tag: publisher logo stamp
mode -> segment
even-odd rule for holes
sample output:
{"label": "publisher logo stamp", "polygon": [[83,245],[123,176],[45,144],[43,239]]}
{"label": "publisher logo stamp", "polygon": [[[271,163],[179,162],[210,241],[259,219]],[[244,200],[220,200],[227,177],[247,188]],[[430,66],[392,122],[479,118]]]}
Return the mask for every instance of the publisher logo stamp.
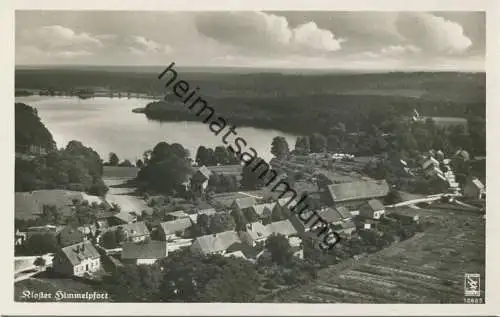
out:
{"label": "publisher logo stamp", "polygon": [[480,295],[480,274],[472,273],[466,273],[464,276],[464,295],[467,296],[479,297]]}

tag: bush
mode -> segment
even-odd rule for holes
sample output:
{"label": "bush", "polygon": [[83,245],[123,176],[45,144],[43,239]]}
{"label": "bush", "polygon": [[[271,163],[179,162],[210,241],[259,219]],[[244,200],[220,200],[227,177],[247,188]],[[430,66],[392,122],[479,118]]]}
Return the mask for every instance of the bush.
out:
{"label": "bush", "polygon": [[46,262],[46,260],[45,259],[41,257],[37,257],[34,262],[33,264],[36,266],[40,267],[41,266],[45,266]]}

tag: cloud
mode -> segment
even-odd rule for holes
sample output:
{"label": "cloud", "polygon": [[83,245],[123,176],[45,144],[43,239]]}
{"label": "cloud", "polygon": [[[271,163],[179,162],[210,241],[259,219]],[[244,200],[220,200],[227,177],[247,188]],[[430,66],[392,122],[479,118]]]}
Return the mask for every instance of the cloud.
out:
{"label": "cloud", "polygon": [[459,24],[441,17],[436,16],[430,13],[418,12],[406,12],[400,13],[397,20],[398,32],[402,35],[410,42],[421,48],[426,52],[430,53],[447,54],[460,54],[466,52],[473,43],[464,33],[463,27]]}
{"label": "cloud", "polygon": [[142,36],[132,36],[130,40],[131,40],[131,46],[128,47],[129,52],[135,55],[146,55],[151,53],[169,54],[173,49],[168,45],[164,45],[152,40],[146,38]]}
{"label": "cloud", "polygon": [[92,36],[87,33],[75,33],[72,29],[64,27],[60,25],[52,25],[48,26],[44,26],[35,31],[27,32],[25,36],[32,39],[36,39],[43,42],[50,47],[54,48],[77,47],[75,46],[84,47],[102,47],[103,45],[101,41],[97,38]]}
{"label": "cloud", "polygon": [[224,44],[228,44],[248,52],[272,54],[273,53],[282,53],[287,52],[297,54],[308,54],[312,52],[321,53],[333,52],[341,49],[341,43],[347,40],[337,38],[331,31],[319,28],[316,23],[312,22],[304,23],[296,27],[291,27],[285,17],[263,12],[251,12],[241,12],[207,13],[198,15],[196,21],[196,25],[200,34],[206,36]]}
{"label": "cloud", "polygon": [[19,41],[16,41],[21,59],[31,59],[35,60],[52,58],[55,59],[70,59],[78,57],[93,55],[94,50],[102,48],[104,46],[101,40],[97,36],[93,36],[85,32],[78,33],[71,29],[60,25],[46,25],[38,28],[24,31],[20,36]]}

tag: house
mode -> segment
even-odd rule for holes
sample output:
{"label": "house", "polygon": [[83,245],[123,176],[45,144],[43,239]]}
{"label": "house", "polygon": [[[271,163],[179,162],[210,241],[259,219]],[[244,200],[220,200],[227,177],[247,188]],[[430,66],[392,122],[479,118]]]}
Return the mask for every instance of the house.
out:
{"label": "house", "polygon": [[404,223],[409,223],[414,222],[418,223],[419,221],[419,214],[414,210],[410,208],[406,208],[399,210],[395,210],[388,215],[390,217],[399,220]]}
{"label": "house", "polygon": [[63,247],[76,244],[84,241],[84,234],[79,230],[70,226],[66,226],[58,232],[56,236],[57,241],[60,247]]}
{"label": "house", "polygon": [[340,224],[341,228],[342,229],[337,230],[338,233],[347,237],[350,237],[355,230],[356,232],[356,227],[355,223],[351,220],[352,221],[347,221]]}
{"label": "house", "polygon": [[56,253],[53,262],[53,268],[54,272],[65,275],[84,276],[99,271],[101,267],[100,255],[90,241],[85,241],[77,244],[64,247],[57,252]]}
{"label": "house", "polygon": [[278,234],[286,236],[287,238],[291,236],[296,236],[298,232],[297,231],[289,219],[270,223],[266,227],[270,234]]}
{"label": "house", "polygon": [[343,222],[343,218],[341,214],[335,209],[328,207],[327,208],[323,208],[319,210],[316,212],[319,217],[329,224],[339,224]]}
{"label": "house", "polygon": [[96,216],[96,222],[95,220],[96,229],[101,230],[108,228],[110,225],[109,219],[112,218],[115,213],[114,213],[110,211],[101,211],[103,212],[99,212]]}
{"label": "house", "polygon": [[144,241],[150,237],[150,233],[145,223],[143,222],[135,222],[137,223],[132,223],[126,224],[119,226],[123,231],[125,235],[125,241],[132,242],[140,242]]}
{"label": "house", "polygon": [[114,225],[118,225],[132,223],[137,221],[137,216],[130,212],[122,211],[120,212],[112,215],[108,221],[109,224],[113,226]]}
{"label": "house", "polygon": [[256,203],[256,199],[253,197],[241,197],[243,198],[239,198],[235,199],[232,205],[232,209],[235,210],[239,210],[243,212],[246,210],[251,210],[251,209]]}
{"label": "house", "polygon": [[211,254],[219,254],[223,255],[227,252],[232,252],[229,249],[234,246],[240,245],[242,242],[238,234],[234,231],[228,231],[219,233],[207,235],[196,238],[191,247],[191,251],[196,254],[208,255]]}
{"label": "house", "polygon": [[188,229],[192,227],[192,222],[190,218],[183,218],[171,221],[163,222],[159,224],[158,229],[158,238],[163,241],[169,241],[178,239],[182,237]]}
{"label": "house", "polygon": [[77,228],[83,235],[83,239],[86,240],[93,239],[97,234],[97,229],[96,225],[85,225]]}
{"label": "house", "polygon": [[252,205],[254,206],[250,207],[253,212],[261,219],[263,219],[271,216],[272,212],[275,207],[276,203],[275,202],[273,203],[267,203]]}
{"label": "house", "polygon": [[193,243],[193,239],[187,239],[179,238],[179,239],[168,241],[167,246],[167,248],[168,252],[172,252],[178,250],[191,247]]}
{"label": "house", "polygon": [[367,218],[378,219],[380,219],[383,214],[385,214],[385,210],[384,206],[379,200],[375,199],[371,199],[365,204],[360,208],[360,215]]}
{"label": "house", "polygon": [[168,254],[167,243],[166,241],[157,241],[153,240],[145,243],[129,243],[123,244],[122,248],[123,246],[121,257],[122,262],[125,263],[140,265],[150,265],[156,263],[160,259],[167,257]]}
{"label": "house", "polygon": [[207,208],[209,209],[204,209],[200,210],[195,214],[189,214],[189,218],[191,219],[192,223],[197,223],[198,217],[200,215],[206,215],[209,217],[214,215],[218,212],[213,208]]}
{"label": "house", "polygon": [[349,206],[354,205],[358,206],[371,199],[380,199],[384,198],[389,194],[390,190],[388,183],[384,180],[362,180],[347,183],[333,184],[328,186],[328,202],[336,208],[340,206]]}
{"label": "house", "polygon": [[266,226],[259,222],[254,222],[246,225],[245,231],[240,232],[240,237],[242,241],[253,247],[255,247],[259,243],[264,243],[271,234],[271,233]]}
{"label": "house", "polygon": [[190,182],[191,189],[195,192],[200,192],[198,193],[204,192],[208,185],[208,181],[212,173],[206,166],[202,166],[197,169],[197,170],[192,176]]}
{"label": "house", "polygon": [[475,178],[468,178],[466,182],[463,189],[463,193],[465,197],[472,199],[484,199],[486,195],[486,190],[484,185],[479,179]]}
{"label": "house", "polygon": [[374,229],[375,229],[376,225],[376,222],[371,219],[364,219],[362,225],[363,225],[363,229],[367,230]]}
{"label": "house", "polygon": [[190,214],[187,213],[182,210],[177,210],[179,211],[175,211],[167,213],[167,216],[172,219],[175,220],[175,219],[190,218]]}
{"label": "house", "polygon": [[210,172],[214,174],[218,174],[226,176],[236,176],[237,178],[241,178],[241,175],[243,170],[243,166],[239,164],[234,164],[236,165],[224,165],[210,166],[206,167],[210,170]]}
{"label": "house", "polygon": [[340,206],[336,208],[337,213],[339,213],[343,220],[346,221],[352,219],[353,216],[351,212],[348,208],[343,206]]}

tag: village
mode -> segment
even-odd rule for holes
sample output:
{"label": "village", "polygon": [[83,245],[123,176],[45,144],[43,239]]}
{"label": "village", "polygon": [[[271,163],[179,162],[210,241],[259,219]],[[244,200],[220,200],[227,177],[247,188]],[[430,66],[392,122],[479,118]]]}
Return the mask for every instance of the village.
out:
{"label": "village", "polygon": [[[347,250],[357,241],[374,241],[365,252],[377,251],[378,238],[387,240],[384,246],[408,238],[426,228],[420,209],[434,203],[444,203],[462,207],[465,213],[484,214],[485,187],[479,179],[468,175],[463,187],[456,181],[452,162],[462,162],[473,159],[463,149],[446,159],[441,151],[431,150],[412,160],[399,160],[391,165],[399,179],[419,180],[437,184],[438,191],[425,195],[408,192],[408,181],[406,187],[385,179],[375,179],[367,175],[366,166],[373,165],[374,157],[362,157],[341,153],[320,153],[300,154],[292,152],[287,156],[270,160],[272,168],[287,176],[294,175],[293,185],[297,192],[308,194],[315,202],[301,217],[294,210],[298,197],[283,196],[266,188],[228,192],[209,192],[209,181],[214,175],[241,180],[244,167],[239,164],[208,166],[193,164],[189,179],[183,184],[187,191],[196,191],[203,199],[194,204],[188,200],[172,197],[136,197],[136,205],[121,199],[120,194],[127,193],[119,185],[135,178],[139,169],[135,167],[104,166],[104,180],[118,191],[103,198],[79,192],[63,190],[40,190],[16,193],[16,215],[43,213],[47,206],[55,206],[60,210],[74,211],[76,205],[107,205],[101,213],[94,215],[95,221],[84,226],[64,226],[53,224],[16,229],[15,238],[16,250],[22,250],[27,243],[48,238],[57,246],[57,251],[44,253],[41,249],[16,255],[15,282],[35,278],[39,275],[71,277],[81,280],[97,281],[118,267],[126,265],[153,265],[177,251],[188,250],[192,253],[203,256],[218,255],[243,259],[257,266],[261,257],[269,256],[269,240],[279,236],[286,238],[293,257],[304,261],[304,246],[310,244],[315,245],[316,215],[329,224],[341,237],[340,243],[334,247],[342,256],[336,255],[335,264],[356,254]],[[165,200],[174,201],[159,218],[153,206],[165,204]],[[395,238],[394,231],[402,234]]]}

